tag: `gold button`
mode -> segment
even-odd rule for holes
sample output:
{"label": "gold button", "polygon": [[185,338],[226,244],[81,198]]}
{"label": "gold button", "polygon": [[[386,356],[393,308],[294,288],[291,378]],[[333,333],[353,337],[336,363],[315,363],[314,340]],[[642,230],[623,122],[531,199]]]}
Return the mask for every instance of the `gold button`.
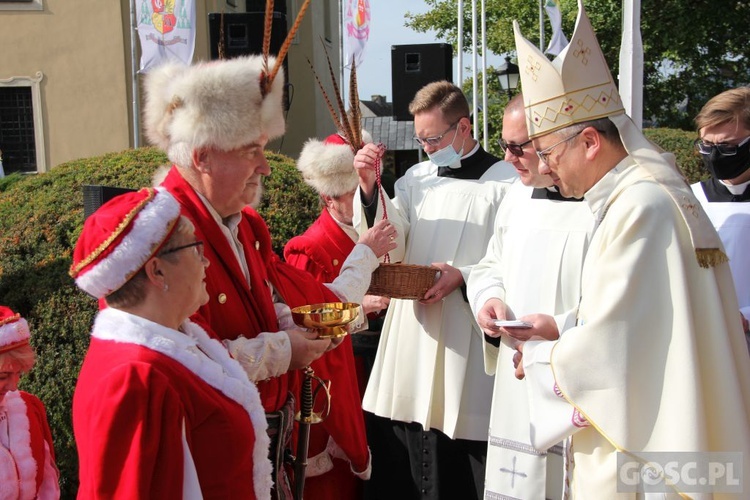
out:
{"label": "gold button", "polygon": [[226,303],[227,299],[227,297],[225,293],[220,293],[218,297],[218,301],[221,305],[222,304]]}
{"label": "gold button", "polygon": [[255,249],[258,250],[259,250],[260,245],[259,241],[256,241],[255,244]]}
{"label": "gold button", "polygon": [[339,262],[338,259],[333,259],[333,265],[336,266],[340,263]]}

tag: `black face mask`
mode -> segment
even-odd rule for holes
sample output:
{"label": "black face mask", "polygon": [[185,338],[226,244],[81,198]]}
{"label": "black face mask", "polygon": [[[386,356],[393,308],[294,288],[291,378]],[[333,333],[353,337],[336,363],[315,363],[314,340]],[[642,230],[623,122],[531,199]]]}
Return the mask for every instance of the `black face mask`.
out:
{"label": "black face mask", "polygon": [[750,141],[738,147],[736,155],[727,156],[721,155],[714,146],[710,154],[701,154],[704,165],[713,177],[722,180],[733,179],[739,176],[747,170],[750,166]]}

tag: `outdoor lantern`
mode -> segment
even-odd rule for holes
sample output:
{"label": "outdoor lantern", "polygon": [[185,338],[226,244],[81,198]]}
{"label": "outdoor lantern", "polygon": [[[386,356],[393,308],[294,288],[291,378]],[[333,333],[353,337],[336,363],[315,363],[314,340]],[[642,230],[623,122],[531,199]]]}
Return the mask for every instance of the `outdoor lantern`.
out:
{"label": "outdoor lantern", "polygon": [[497,74],[500,85],[503,90],[507,91],[509,100],[512,96],[512,91],[516,89],[518,84],[520,74],[518,66],[512,63],[510,57],[506,55],[505,60],[505,64],[501,66],[497,72]]}

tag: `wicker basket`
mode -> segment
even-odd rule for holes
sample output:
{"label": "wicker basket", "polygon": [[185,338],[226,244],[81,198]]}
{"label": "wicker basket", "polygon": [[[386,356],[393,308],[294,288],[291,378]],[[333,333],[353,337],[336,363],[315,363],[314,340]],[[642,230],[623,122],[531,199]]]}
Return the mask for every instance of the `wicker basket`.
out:
{"label": "wicker basket", "polygon": [[422,299],[429,288],[433,286],[438,268],[418,265],[381,263],[379,267],[373,272],[368,294],[402,299]]}

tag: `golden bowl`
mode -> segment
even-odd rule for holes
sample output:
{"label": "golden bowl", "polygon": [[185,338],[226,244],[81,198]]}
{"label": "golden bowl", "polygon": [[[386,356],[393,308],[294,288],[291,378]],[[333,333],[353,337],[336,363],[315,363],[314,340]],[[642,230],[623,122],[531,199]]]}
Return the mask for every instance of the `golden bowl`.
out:
{"label": "golden bowl", "polygon": [[291,309],[293,320],[297,326],[306,328],[317,331],[321,338],[340,337],[346,335],[347,331],[343,327],[356,319],[359,311],[359,304],[353,303],[331,302],[333,303],[321,303],[301,306]]}

